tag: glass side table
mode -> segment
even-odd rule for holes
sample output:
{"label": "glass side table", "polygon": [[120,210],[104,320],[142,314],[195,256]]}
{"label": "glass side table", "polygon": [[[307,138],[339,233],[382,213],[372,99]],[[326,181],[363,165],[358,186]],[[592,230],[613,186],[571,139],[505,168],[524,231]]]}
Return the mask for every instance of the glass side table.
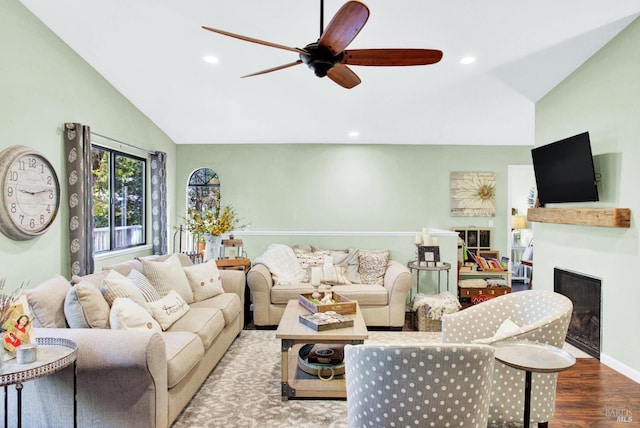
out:
{"label": "glass side table", "polygon": [[553,373],[562,371],[568,369],[574,365],[576,361],[574,356],[563,350],[554,346],[532,342],[524,341],[505,341],[491,344],[495,347],[495,359],[510,367],[525,371],[525,391],[524,414],[524,427],[529,428],[530,424],[531,396],[531,384],[533,372],[542,373]]}
{"label": "glass side table", "polygon": [[424,266],[420,265],[417,261],[411,261],[407,263],[407,267],[412,271],[416,270],[416,289],[417,293],[420,293],[420,271],[438,271],[438,294],[441,290],[441,280],[440,276],[442,271],[446,271],[447,278],[446,290],[449,291],[449,272],[451,268],[451,264],[446,262],[441,263],[440,265],[434,266]]}
{"label": "glass side table", "polygon": [[0,369],[0,386],[4,386],[4,405],[5,409],[4,420],[4,426],[8,427],[8,385],[15,385],[17,393],[17,426],[22,427],[22,390],[24,382],[53,374],[73,364],[73,391],[74,427],[77,427],[77,370],[76,366],[77,352],[77,345],[69,339],[44,337],[36,339],[38,357],[34,363],[18,364],[15,359],[4,363]]}

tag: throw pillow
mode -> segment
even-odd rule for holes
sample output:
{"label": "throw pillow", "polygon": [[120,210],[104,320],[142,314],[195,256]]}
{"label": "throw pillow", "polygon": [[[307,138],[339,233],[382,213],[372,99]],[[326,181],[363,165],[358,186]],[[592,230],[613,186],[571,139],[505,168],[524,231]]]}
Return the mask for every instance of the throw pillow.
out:
{"label": "throw pillow", "polygon": [[167,296],[164,297],[157,301],[149,303],[153,316],[158,322],[163,330],[167,330],[171,325],[187,313],[189,309],[188,305],[182,297],[174,290],[170,290]]}
{"label": "throw pillow", "polygon": [[355,283],[358,284],[362,283],[360,276],[358,272],[359,264],[359,249],[350,249],[347,251],[330,251],[333,257],[333,261],[334,265],[347,265],[347,277],[351,283]]}
{"label": "throw pillow", "polygon": [[67,293],[70,288],[70,284],[61,274],[56,276],[44,282],[36,287],[22,292],[27,295],[27,300],[35,319],[34,327],[55,328],[63,328],[67,327],[64,312],[64,303]]}
{"label": "throw pillow", "polygon": [[184,267],[183,269],[189,282],[193,296],[194,303],[195,302],[201,301],[215,296],[224,293],[224,291],[219,271],[214,260],[207,261],[209,262],[196,265]]}
{"label": "throw pillow", "polygon": [[106,278],[103,279],[100,289],[107,303],[111,306],[117,297],[125,297],[129,298],[144,308],[150,313],[150,309],[141,291],[136,286],[132,280],[115,271],[110,271]]}
{"label": "throw pillow", "polygon": [[358,274],[360,275],[362,284],[384,285],[384,277],[387,267],[389,261],[390,253],[388,250],[359,250],[359,263]]}
{"label": "throw pillow", "polygon": [[304,275],[301,282],[310,282],[310,272],[311,267],[317,266],[322,267],[324,264],[325,257],[332,254],[328,251],[321,250],[321,251],[310,252],[304,251],[298,248],[294,248],[293,250],[297,260],[300,267],[304,273]]}
{"label": "throw pillow", "polygon": [[178,292],[183,299],[188,303],[193,303],[193,296],[189,282],[185,274],[180,260],[176,254],[174,254],[164,261],[153,261],[142,259],[143,269],[143,273],[148,279],[162,297],[167,296],[172,289]]}
{"label": "throw pillow", "polygon": [[[334,285],[347,285],[352,284],[347,275],[347,265],[332,265],[330,268],[326,267],[320,267],[321,275],[321,281]],[[311,278],[311,269],[314,267],[309,267],[307,271],[308,277]],[[326,276],[326,269],[330,270],[329,276]]]}
{"label": "throw pillow", "polygon": [[111,307],[109,320],[112,329],[123,330],[153,330],[158,332],[162,332],[162,328],[154,318],[143,308],[138,304],[128,298],[117,297],[114,301]]}
{"label": "throw pillow", "polygon": [[145,301],[149,302],[158,300],[162,297],[151,283],[146,276],[145,276],[140,272],[134,269],[126,276],[133,281],[136,286],[141,292],[145,300]]}
{"label": "throw pillow", "polygon": [[82,281],[71,288],[70,288],[66,296],[64,304],[64,311],[67,322],[70,328],[109,328],[109,305],[98,288],[88,281]]}

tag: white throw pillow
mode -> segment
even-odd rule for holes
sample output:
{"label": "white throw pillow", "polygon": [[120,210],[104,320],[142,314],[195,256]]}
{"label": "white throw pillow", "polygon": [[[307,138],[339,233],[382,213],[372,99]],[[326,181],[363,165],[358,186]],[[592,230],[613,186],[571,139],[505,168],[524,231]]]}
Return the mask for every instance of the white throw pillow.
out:
{"label": "white throw pillow", "polygon": [[149,302],[158,300],[162,297],[148,279],[139,271],[134,269],[126,276],[132,280],[137,287],[141,292],[146,301]]}
{"label": "white throw pillow", "polygon": [[185,274],[177,254],[172,254],[167,260],[159,262],[142,259],[143,273],[149,280],[161,296],[167,296],[170,290],[174,290],[188,303],[193,303],[193,296],[189,282]]}
{"label": "white throw pillow", "polygon": [[207,261],[209,262],[196,265],[184,267],[183,269],[189,282],[193,296],[193,300],[196,302],[204,300],[215,296],[224,293],[219,270],[214,260]]}
{"label": "white throw pillow", "polygon": [[65,299],[64,306],[65,317],[70,328],[109,328],[109,318],[110,308],[108,303],[98,288],[88,281],[82,281],[70,288]]}
{"label": "white throw pillow", "polygon": [[126,330],[153,330],[162,333],[162,329],[158,323],[146,310],[129,298],[118,297],[114,301],[112,305],[109,318],[111,329]]}
{"label": "white throw pillow", "polygon": [[521,328],[516,324],[516,323],[511,320],[507,318],[501,324],[496,332],[493,337],[498,337],[507,336],[514,332],[515,332]]}
{"label": "white throw pillow", "polygon": [[107,303],[111,306],[117,297],[124,297],[129,298],[141,306],[150,313],[150,310],[144,297],[141,291],[138,289],[133,281],[114,270],[112,270],[102,281],[100,289]]}
{"label": "white throw pillow", "polygon": [[174,290],[170,290],[168,295],[154,302],[150,302],[149,305],[152,311],[154,317],[159,323],[163,330],[167,330],[171,325],[187,313],[189,309],[188,305],[182,297]]}

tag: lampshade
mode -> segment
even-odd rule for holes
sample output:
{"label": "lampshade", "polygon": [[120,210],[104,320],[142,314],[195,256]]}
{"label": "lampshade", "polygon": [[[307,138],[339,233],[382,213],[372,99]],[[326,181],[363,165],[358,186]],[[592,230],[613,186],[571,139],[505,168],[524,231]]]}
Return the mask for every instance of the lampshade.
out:
{"label": "lampshade", "polygon": [[515,215],[513,216],[512,217],[512,229],[526,229],[527,226],[526,221],[526,216]]}

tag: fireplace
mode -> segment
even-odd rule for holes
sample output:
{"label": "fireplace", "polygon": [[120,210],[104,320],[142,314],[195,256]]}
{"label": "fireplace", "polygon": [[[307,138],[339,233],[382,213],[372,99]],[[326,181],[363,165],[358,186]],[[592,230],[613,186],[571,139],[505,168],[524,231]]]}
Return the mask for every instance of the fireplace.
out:
{"label": "fireplace", "polygon": [[573,302],[573,311],[566,338],[567,342],[596,358],[600,359],[600,345],[601,297],[601,279],[587,275],[558,268],[554,268],[554,291],[566,296]]}

